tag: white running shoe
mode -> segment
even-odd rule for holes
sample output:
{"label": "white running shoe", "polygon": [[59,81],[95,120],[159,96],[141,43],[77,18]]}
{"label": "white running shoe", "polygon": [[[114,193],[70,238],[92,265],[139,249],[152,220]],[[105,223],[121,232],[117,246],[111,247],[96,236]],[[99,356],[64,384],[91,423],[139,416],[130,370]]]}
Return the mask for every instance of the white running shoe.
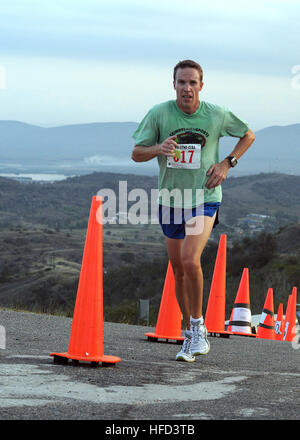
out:
{"label": "white running shoe", "polygon": [[191,340],[192,336],[189,333],[185,332],[185,337],[181,350],[177,353],[176,357],[176,361],[180,361],[193,362],[195,361],[195,356],[192,355],[191,350]]}
{"label": "white running shoe", "polygon": [[202,320],[197,323],[195,323],[191,322],[192,339],[191,340],[191,354],[194,356],[207,354],[210,350],[210,344],[207,337],[207,330],[202,317]]}

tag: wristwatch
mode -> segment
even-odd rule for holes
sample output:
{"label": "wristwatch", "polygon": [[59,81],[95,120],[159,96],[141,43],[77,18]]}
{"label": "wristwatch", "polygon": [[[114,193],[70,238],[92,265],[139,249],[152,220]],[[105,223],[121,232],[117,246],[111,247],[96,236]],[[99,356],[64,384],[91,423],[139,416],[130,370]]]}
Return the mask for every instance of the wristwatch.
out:
{"label": "wristwatch", "polygon": [[236,158],[233,156],[228,156],[225,158],[229,160],[229,163],[231,167],[235,167],[236,166],[238,162]]}

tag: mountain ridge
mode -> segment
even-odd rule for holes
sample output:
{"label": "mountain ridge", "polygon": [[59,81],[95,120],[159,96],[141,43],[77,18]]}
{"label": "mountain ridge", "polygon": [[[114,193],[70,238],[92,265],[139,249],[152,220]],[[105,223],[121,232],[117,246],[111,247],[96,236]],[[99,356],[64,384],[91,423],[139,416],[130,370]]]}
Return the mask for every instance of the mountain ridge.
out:
{"label": "mountain ridge", "polygon": [[[63,313],[70,317],[73,310],[81,264],[92,196],[105,187],[115,192],[118,205],[119,181],[127,181],[128,192],[140,188],[149,193],[157,184],[157,177],[95,172],[89,175],[73,177],[54,183],[23,183],[0,177],[0,245],[2,250],[0,261],[0,306],[50,313]],[[233,303],[243,267],[249,267],[250,273],[252,310],[258,313],[263,308],[264,293],[270,285],[274,287],[276,306],[290,291],[293,285],[299,286],[300,193],[296,190],[300,185],[300,177],[274,173],[228,178],[223,184],[223,200],[220,210],[220,223],[213,233],[203,259],[206,279],[205,296],[207,301],[217,248],[217,241],[224,232],[228,237],[227,315],[230,316],[230,307]],[[103,224],[103,253],[104,287],[107,293],[105,303],[105,314],[108,320],[123,319],[134,320],[137,312],[137,302],[139,298],[150,298],[154,322],[158,310],[168,258],[166,252],[164,238],[158,224],[126,224]]]}
{"label": "mountain ridge", "polygon": [[[131,158],[131,152],[134,145],[133,133],[138,126],[138,122],[97,122],[78,124],[72,124],[50,127],[42,127],[13,120],[9,121],[0,121],[0,172],[45,172],[72,174],[82,174],[94,171],[108,171],[126,173],[148,174],[158,173],[158,166],[155,160],[142,163],[135,163]],[[237,175],[255,174],[259,172],[281,172],[287,174],[300,174],[300,150],[299,146],[300,134],[300,124],[292,124],[284,126],[271,126],[256,131],[256,141],[240,160],[238,166],[231,172]],[[220,160],[231,152],[238,139],[225,137],[220,139]]]}

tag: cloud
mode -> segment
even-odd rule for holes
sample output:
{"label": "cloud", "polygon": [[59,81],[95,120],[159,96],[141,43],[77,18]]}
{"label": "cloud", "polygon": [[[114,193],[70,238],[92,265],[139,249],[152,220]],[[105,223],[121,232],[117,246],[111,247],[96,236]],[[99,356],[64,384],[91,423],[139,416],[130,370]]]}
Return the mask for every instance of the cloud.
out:
{"label": "cloud", "polygon": [[73,58],[87,60],[92,60],[128,62],[166,65],[176,59],[191,57],[203,60],[209,67],[246,72],[253,72],[257,69],[269,74],[276,65],[277,73],[285,74],[286,67],[298,63],[295,58],[300,42],[298,27],[300,11],[296,2],[290,0],[284,1],[249,1],[245,2],[212,0],[208,4],[194,0],[185,0],[184,8],[181,1],[172,0],[140,2],[127,0],[119,1],[75,1],[59,0],[42,6],[37,2],[32,0],[25,3],[13,1],[5,7],[0,47],[3,54],[27,55],[31,56]]}
{"label": "cloud", "polygon": [[132,165],[132,162],[130,158],[129,159],[121,158],[118,157],[116,160],[116,158],[112,156],[98,155],[88,157],[84,158],[84,163],[87,165],[112,165],[116,166],[121,165]]}
{"label": "cloud", "polygon": [[[83,63],[79,60],[47,59],[40,60],[35,57],[7,57],[2,59],[6,72],[6,90],[0,90],[1,98],[0,119],[13,119],[43,126],[93,122],[128,121],[139,122],[150,108],[157,103],[175,98],[172,82],[172,69],[178,59],[174,58],[172,63],[160,66],[154,65],[145,66],[141,63],[119,62],[100,62],[95,60]],[[292,87],[293,76],[291,68],[287,69],[287,76],[279,76],[276,71],[268,75],[264,74],[258,70],[254,72],[227,71],[221,65],[219,69],[208,67],[204,64],[204,86],[200,99],[229,107],[254,128],[258,129],[271,125],[280,125],[299,123],[299,108],[300,90]]]}
{"label": "cloud", "polygon": [[[181,59],[189,58],[197,60],[203,66],[205,87],[203,98],[211,102],[225,103],[242,111],[246,119],[250,119],[260,126],[281,118],[285,121],[296,122],[299,105],[299,91],[290,87],[291,69],[300,63],[299,55],[300,39],[299,27],[300,9],[298,0],[255,0],[242,2],[235,0],[213,0],[207,2],[193,0],[155,0],[142,2],[135,0],[54,0],[50,2],[12,0],[1,5],[2,19],[0,34],[1,65],[6,73],[5,89],[0,87],[2,107],[0,111],[0,118],[23,120],[41,125],[101,121],[139,121],[150,107],[158,102],[175,98],[171,80],[173,66]],[[289,109],[282,114],[282,106]]]}
{"label": "cloud", "polygon": [[[275,71],[273,75],[264,75],[259,72],[255,73],[238,73],[210,70],[206,72],[206,81],[202,92],[202,99],[230,107],[240,118],[246,120],[253,129],[259,129],[273,125],[288,125],[294,123],[299,123],[299,113],[300,91],[293,88],[293,76],[289,73],[284,77],[277,76]],[[281,111],[284,107],[286,111]]]}

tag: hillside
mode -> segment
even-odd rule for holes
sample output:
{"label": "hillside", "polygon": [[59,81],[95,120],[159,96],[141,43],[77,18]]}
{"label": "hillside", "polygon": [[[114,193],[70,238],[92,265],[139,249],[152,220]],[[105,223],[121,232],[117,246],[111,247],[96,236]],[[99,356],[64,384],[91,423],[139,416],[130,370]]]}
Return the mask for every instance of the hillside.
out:
{"label": "hillside", "polygon": [[[0,141],[1,173],[13,172],[20,173],[32,172],[57,173],[68,175],[90,173],[94,171],[109,172],[133,173],[152,175],[157,175],[157,160],[141,163],[136,163],[131,160],[131,153],[134,142],[132,135],[137,127],[139,122],[112,122],[104,123],[98,122],[87,124],[77,124],[46,128],[27,124],[19,121],[0,121]],[[239,166],[233,171],[234,176],[256,174],[260,172],[279,172],[287,174],[300,174],[299,164],[300,160],[299,140],[300,136],[300,123],[286,126],[272,126],[256,131],[256,141],[239,162]],[[220,141],[220,158],[224,157],[231,152],[237,141],[237,138],[223,137]],[[282,154],[283,146],[290,154]]]}
{"label": "hillside", "polygon": [[229,178],[222,184],[224,197],[222,206],[226,212],[235,207],[245,214],[250,212],[263,214],[267,215],[276,216],[279,220],[281,216],[283,222],[285,218],[290,222],[297,222],[300,218],[300,176],[275,173],[261,173],[253,176],[233,177]]}
{"label": "hillside", "polygon": [[[0,306],[23,310],[72,316],[75,302],[84,246],[85,230],[74,230],[70,233],[65,230],[57,232],[49,231],[31,231],[11,228],[0,232],[0,247],[6,250],[1,254],[0,267]],[[104,270],[104,314],[107,321],[137,323],[137,304],[139,299],[150,299],[152,325],[156,322],[168,261],[162,235],[159,231],[150,231],[141,226],[139,233],[118,228],[113,232],[107,230],[104,234],[103,250]],[[300,286],[300,252],[295,252],[293,231],[300,235],[300,224],[284,228],[277,234],[259,234],[251,238],[235,241],[228,233],[227,270],[227,291],[226,314],[228,320],[236,294],[243,268],[249,267],[252,313],[257,314],[261,312],[268,287],[273,287],[275,306],[281,301],[285,304],[293,286]],[[203,272],[205,277],[204,306],[206,306],[217,250],[217,242],[211,240],[208,245],[202,258]],[[290,240],[289,254],[286,249],[287,235]]]}
{"label": "hillside", "polygon": [[[149,193],[157,182],[156,178],[132,175],[120,175],[112,173],[94,173],[90,175],[72,178],[53,184],[26,184],[6,179],[0,179],[0,245],[2,250],[0,258],[0,306],[39,312],[58,313],[72,316],[80,270],[91,199],[101,188],[112,188],[118,196],[119,181],[127,181],[129,193],[133,188],[143,188]],[[202,260],[205,277],[205,305],[207,300],[220,234],[225,232],[228,237],[227,304],[226,313],[230,313],[243,267],[249,267],[253,313],[260,313],[267,287],[274,287],[276,307],[280,300],[284,301],[292,286],[300,284],[300,252],[299,247],[300,227],[299,196],[298,192],[300,177],[277,174],[260,174],[249,177],[229,178],[224,184],[224,201],[220,213],[220,225],[214,231]],[[103,233],[104,291],[105,316],[107,320],[135,323],[137,318],[137,302],[139,298],[150,298],[152,324],[156,321],[168,261],[163,236],[158,224],[131,225],[105,224]],[[249,224],[242,223],[255,213],[259,216]]]}
{"label": "hillside", "polygon": [[[81,228],[86,226],[86,220],[90,206],[91,197],[104,188],[113,190],[116,196],[118,212],[119,194],[119,182],[124,181],[127,185],[127,195],[134,189],[141,189],[146,191],[148,195],[150,214],[150,197],[151,189],[157,189],[157,177],[144,176],[131,174],[101,173],[94,172],[93,174],[69,178],[65,180],[51,184],[42,184],[37,183],[25,184],[0,177],[0,225],[8,226],[12,223],[16,225],[25,223],[46,225],[53,228]],[[262,173],[253,176],[229,177],[223,184],[223,201],[220,213],[220,219],[229,225],[235,225],[236,221],[250,213],[254,213],[273,216],[274,225],[273,230],[286,224],[297,222],[300,218],[300,176],[296,176],[274,173],[266,174]],[[136,202],[128,202],[128,208]]]}

